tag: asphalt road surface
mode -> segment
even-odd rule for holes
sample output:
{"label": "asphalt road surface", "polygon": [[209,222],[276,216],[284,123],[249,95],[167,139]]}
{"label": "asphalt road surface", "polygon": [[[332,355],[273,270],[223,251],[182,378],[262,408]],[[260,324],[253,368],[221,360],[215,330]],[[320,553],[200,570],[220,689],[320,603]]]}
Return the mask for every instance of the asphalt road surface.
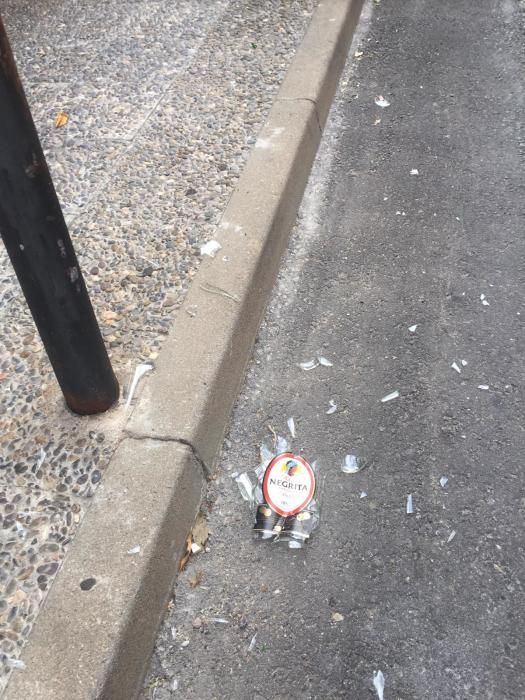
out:
{"label": "asphalt road surface", "polygon": [[[524,509],[523,294],[525,247],[523,231],[523,165],[519,157],[519,123],[523,113],[523,5],[512,0],[477,1],[385,0],[366,9],[355,50],[364,52],[347,68],[307,193],[234,415],[217,476],[209,490],[209,552],[196,555],[178,581],[174,602],[158,638],[143,698],[264,700],[345,698],[358,700],[377,697],[372,678],[377,669],[385,675],[384,699],[524,699]],[[230,474],[257,465],[257,446],[272,428],[286,434],[288,417],[296,418],[295,449],[309,459],[320,458],[325,473],[321,523],[305,550],[251,542],[252,517]],[[339,470],[345,453],[361,454],[369,465],[356,475]],[[303,372],[296,364],[322,354],[334,365]],[[383,109],[374,103],[379,94],[391,104]],[[405,513],[408,494],[413,498],[414,514]],[[397,390],[400,396],[382,404],[381,398]],[[327,416],[330,399],[338,410]]]}

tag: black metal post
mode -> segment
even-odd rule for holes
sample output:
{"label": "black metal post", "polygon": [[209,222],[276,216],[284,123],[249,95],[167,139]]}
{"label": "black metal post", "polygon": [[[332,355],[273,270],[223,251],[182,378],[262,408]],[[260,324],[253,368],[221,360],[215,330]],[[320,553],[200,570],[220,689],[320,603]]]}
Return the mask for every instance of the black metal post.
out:
{"label": "black metal post", "polygon": [[92,414],[107,410],[119,397],[119,387],[108,357],[46,162],[18,74],[3,23],[0,17],[0,232],[67,404],[77,414]]}

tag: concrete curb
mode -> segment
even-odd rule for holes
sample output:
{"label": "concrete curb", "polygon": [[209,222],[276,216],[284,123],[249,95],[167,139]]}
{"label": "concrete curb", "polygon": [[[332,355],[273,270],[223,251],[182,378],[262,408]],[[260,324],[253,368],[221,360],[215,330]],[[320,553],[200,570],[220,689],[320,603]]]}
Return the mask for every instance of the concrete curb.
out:
{"label": "concrete curb", "polygon": [[[103,698],[109,700],[128,700],[137,697],[184,546],[184,542],[198,511],[206,476],[213,469],[251,350],[303,193],[364,0],[326,0],[319,4],[222,219],[217,237],[223,247],[216,257],[202,263],[160,355],[155,372],[147,384],[100,487],[54,583],[22,657],[28,669],[15,672],[5,694],[5,699],[60,700]],[[88,592],[81,589],[79,583],[92,577],[97,583]],[[134,556],[126,552],[139,544],[142,551]]]}

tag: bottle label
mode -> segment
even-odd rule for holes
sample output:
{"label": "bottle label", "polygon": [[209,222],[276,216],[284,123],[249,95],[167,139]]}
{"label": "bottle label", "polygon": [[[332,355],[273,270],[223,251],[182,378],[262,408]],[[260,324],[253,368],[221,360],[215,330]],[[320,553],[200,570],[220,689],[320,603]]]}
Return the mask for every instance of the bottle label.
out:
{"label": "bottle label", "polygon": [[284,517],[292,516],[303,510],[311,501],[315,492],[315,475],[313,469],[304,459],[289,452],[277,456],[271,461],[266,470],[263,482],[263,494],[266,502],[275,512]]}

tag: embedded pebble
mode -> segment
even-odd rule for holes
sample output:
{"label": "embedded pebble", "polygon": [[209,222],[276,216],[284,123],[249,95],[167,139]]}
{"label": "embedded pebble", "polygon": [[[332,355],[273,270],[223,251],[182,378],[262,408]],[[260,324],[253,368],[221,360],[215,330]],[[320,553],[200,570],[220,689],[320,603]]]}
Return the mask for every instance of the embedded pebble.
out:
{"label": "embedded pebble", "polygon": [[90,577],[80,582],[80,586],[81,590],[86,591],[90,591],[96,584],[96,579],[92,577]]}

